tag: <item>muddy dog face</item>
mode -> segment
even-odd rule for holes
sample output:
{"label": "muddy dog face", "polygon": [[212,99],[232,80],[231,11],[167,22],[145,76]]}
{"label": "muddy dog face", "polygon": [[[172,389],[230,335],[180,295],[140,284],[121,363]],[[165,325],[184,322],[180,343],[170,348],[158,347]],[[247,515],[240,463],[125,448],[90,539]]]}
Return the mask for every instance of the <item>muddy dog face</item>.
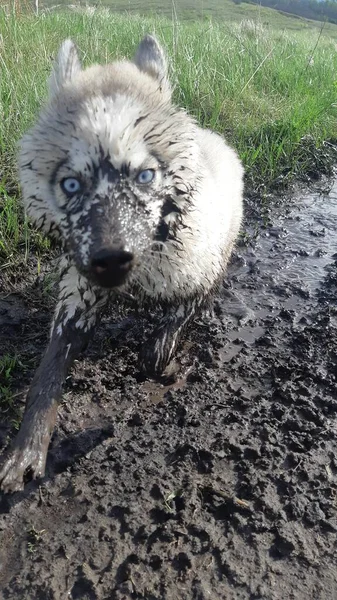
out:
{"label": "muddy dog face", "polygon": [[156,244],[166,241],[169,229],[174,230],[174,224],[188,205],[190,191],[194,189],[198,174],[194,172],[197,149],[194,140],[194,122],[186,113],[172,105],[165,58],[161,48],[153,37],[147,35],[140,45],[132,62],[123,61],[104,66],[94,66],[82,71],[75,45],[68,40],[62,45],[49,82],[50,94],[48,106],[40,115],[37,124],[22,138],[19,165],[24,201],[27,212],[38,228],[62,240],[68,252],[72,257],[79,272],[98,285],[109,288],[122,285],[146,266],[147,253],[151,253]]}

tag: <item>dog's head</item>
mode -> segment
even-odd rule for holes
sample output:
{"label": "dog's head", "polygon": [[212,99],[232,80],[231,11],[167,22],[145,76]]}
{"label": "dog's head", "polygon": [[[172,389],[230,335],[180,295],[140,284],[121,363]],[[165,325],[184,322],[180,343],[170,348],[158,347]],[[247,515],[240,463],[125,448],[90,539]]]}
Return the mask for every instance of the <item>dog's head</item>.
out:
{"label": "dog's head", "polygon": [[36,124],[22,139],[19,165],[24,201],[27,212],[38,227],[47,233],[61,238],[80,272],[95,283],[104,287],[121,286],[138,268],[146,268],[146,254],[172,234],[182,212],[188,208],[190,195],[197,177],[195,170],[197,147],[194,140],[194,121],[172,103],[165,56],[155,38],[147,35],[140,44],[132,62],[125,61],[82,69],[75,46],[69,39],[61,46],[50,80],[50,97],[47,107],[41,113]]}

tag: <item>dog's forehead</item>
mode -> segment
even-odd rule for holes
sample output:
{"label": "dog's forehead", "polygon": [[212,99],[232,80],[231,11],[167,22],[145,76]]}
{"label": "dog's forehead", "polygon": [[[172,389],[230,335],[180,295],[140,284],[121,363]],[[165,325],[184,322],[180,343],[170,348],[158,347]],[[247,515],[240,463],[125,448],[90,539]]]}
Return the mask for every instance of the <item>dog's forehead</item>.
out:
{"label": "dog's forehead", "polygon": [[125,163],[136,169],[143,165],[149,156],[150,150],[144,138],[144,130],[151,128],[151,122],[146,125],[143,121],[150,118],[143,106],[129,98],[118,94],[114,97],[94,97],[82,104],[76,119],[75,129],[71,134],[69,146],[69,156],[73,165],[80,169],[87,165],[88,161],[98,164],[102,158],[108,157],[116,168],[121,168]]}
{"label": "dog's forehead", "polygon": [[146,146],[141,139],[139,144],[130,148],[126,145],[118,138],[110,139],[98,137],[95,141],[91,142],[84,138],[79,137],[73,139],[69,147],[67,165],[76,172],[83,172],[89,176],[98,167],[108,160],[114,168],[119,170],[127,166],[132,170],[136,170],[147,165],[149,160],[153,161]]}

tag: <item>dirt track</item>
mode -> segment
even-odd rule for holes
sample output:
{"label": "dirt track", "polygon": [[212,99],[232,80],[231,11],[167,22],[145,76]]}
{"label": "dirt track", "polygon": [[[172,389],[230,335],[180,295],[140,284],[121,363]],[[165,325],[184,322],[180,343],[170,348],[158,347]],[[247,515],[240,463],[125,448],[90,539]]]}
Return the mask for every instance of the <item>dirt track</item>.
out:
{"label": "dirt track", "polygon": [[[273,210],[273,218],[266,208],[262,221],[251,204],[245,238],[238,248],[220,298],[216,300],[215,315],[199,321],[188,334],[181,360],[186,376],[166,388],[138,377],[136,355],[145,320],[120,311],[118,328],[105,321],[86,355],[76,365],[69,379],[49,456],[47,475],[41,484],[29,483],[23,493],[0,497],[0,597],[5,599],[158,600],[331,600],[337,598],[336,548],[337,544],[337,247],[337,187],[328,197],[308,196]],[[31,294],[32,303],[18,293],[4,298],[0,304],[2,332],[0,351],[17,350],[32,367],[45,345],[51,308],[45,307],[40,284]],[[18,383],[19,392],[32,376],[28,368]],[[5,426],[0,429],[3,444],[8,432]]]}

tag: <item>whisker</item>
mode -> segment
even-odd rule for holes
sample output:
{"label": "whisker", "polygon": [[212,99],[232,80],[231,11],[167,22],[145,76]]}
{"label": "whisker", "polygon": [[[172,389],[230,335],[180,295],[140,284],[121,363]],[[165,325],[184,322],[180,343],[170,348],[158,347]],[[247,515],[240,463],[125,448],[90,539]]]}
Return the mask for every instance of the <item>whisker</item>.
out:
{"label": "whisker", "polygon": [[138,275],[138,274],[134,277],[133,284],[137,286],[141,289],[147,294],[152,295],[153,293],[153,289],[147,288],[144,284],[140,279]]}
{"label": "whisker", "polygon": [[[144,265],[143,267],[143,273],[147,273],[150,279],[154,280],[154,274],[149,267]],[[138,278],[139,278],[142,272],[142,271],[139,271],[137,274]]]}
{"label": "whisker", "polygon": [[181,256],[177,253],[173,251],[169,248],[163,242],[160,247],[156,247],[158,242],[154,242],[149,248],[147,248],[144,254],[144,258],[150,261],[152,257],[156,260],[163,258],[168,259],[171,264],[177,266],[184,261]]}

